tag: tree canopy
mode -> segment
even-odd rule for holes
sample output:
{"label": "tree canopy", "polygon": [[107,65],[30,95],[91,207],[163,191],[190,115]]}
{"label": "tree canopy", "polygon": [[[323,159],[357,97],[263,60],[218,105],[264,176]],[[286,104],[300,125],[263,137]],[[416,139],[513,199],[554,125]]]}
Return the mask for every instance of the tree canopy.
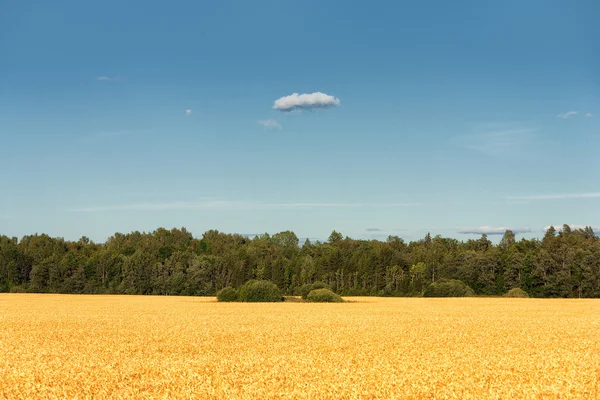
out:
{"label": "tree canopy", "polygon": [[84,236],[75,242],[40,234],[26,236],[21,239],[0,236],[0,292],[96,293],[150,294],[163,295],[211,295],[228,286],[237,289],[250,280],[268,280],[275,284],[283,294],[299,294],[303,285],[322,282],[340,295],[421,296],[429,285],[443,279],[461,280],[479,295],[502,295],[514,288],[521,288],[532,297],[600,297],[600,240],[591,228],[575,229],[563,225],[560,230],[549,229],[542,240],[527,239],[516,240],[514,234],[508,230],[498,245],[493,245],[484,234],[480,239],[461,241],[428,234],[424,239],[408,243],[392,235],[385,241],[352,239],[334,231],[326,242],[304,242],[301,246],[296,235],[290,231],[260,235],[253,238],[211,230],[196,238],[184,228],[167,230],[163,228],[147,233],[133,232],[126,234],[116,233],[104,243],[95,243]]}

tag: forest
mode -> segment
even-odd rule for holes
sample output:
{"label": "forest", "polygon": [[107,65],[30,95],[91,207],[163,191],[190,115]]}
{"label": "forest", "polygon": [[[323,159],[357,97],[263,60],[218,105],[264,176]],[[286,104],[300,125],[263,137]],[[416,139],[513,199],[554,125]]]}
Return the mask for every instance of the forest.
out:
{"label": "forest", "polygon": [[238,288],[250,279],[271,280],[287,295],[296,295],[303,284],[319,281],[329,284],[337,294],[349,296],[421,296],[428,285],[442,279],[455,279],[466,283],[477,295],[498,296],[513,288],[522,288],[532,297],[578,298],[583,297],[600,297],[600,239],[591,228],[573,229],[566,225],[557,230],[551,227],[541,239],[522,239],[517,241],[513,232],[507,230],[496,246],[484,234],[478,239],[462,241],[428,234],[421,240],[407,243],[397,236],[389,236],[386,241],[350,239],[333,230],[326,242],[300,242],[295,233],[287,231],[271,235],[265,234],[251,238],[238,234],[227,234],[212,229],[196,239],[186,228],[168,230],[160,228],[150,233],[116,233],[104,243],[95,243],[84,237],[75,242],[40,234],[26,236],[22,239],[0,236],[0,292],[133,294],[213,296],[219,290],[228,286]]}

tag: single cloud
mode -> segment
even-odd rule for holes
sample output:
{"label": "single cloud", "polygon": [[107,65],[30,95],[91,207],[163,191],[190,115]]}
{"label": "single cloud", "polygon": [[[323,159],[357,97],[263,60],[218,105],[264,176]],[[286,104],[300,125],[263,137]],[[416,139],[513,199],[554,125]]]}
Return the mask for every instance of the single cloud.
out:
{"label": "single cloud", "polygon": [[365,231],[370,232],[381,232],[382,230],[378,228],[368,228],[366,229],[365,230]]}
{"label": "single cloud", "polygon": [[559,113],[557,116],[558,118],[567,119],[578,114],[578,111],[570,111],[563,113]]}
{"label": "single cloud", "polygon": [[99,81],[112,82],[118,82],[119,80],[119,76],[114,77],[104,76],[98,76],[96,79]]}
{"label": "single cloud", "polygon": [[481,227],[470,228],[466,228],[458,229],[456,233],[465,234],[475,234],[498,235],[503,235],[507,230],[511,230],[515,234],[526,233],[531,232],[531,229],[526,227],[520,228],[516,228],[514,229],[510,227],[501,227],[479,226]]}
{"label": "single cloud", "polygon": [[294,93],[288,96],[281,97],[274,102],[273,108],[283,112],[287,112],[295,110],[308,110],[322,108],[328,108],[336,106],[340,104],[340,99],[336,98],[336,97],[319,92],[308,94],[302,94]]}
{"label": "single cloud", "polygon": [[512,201],[522,201],[545,200],[553,200],[576,199],[581,199],[600,198],[600,192],[591,192],[587,193],[570,193],[554,194],[550,194],[518,196],[513,196],[507,197],[507,200]]}
{"label": "single cloud", "polygon": [[585,117],[592,117],[592,113],[589,112],[585,114]]}
{"label": "single cloud", "polygon": [[457,138],[462,142],[463,147],[468,149],[477,151],[489,156],[496,156],[512,152],[518,150],[532,142],[538,129],[534,128],[517,128],[495,129],[479,133],[468,135],[463,135]]}
{"label": "single cloud", "polygon": [[192,110],[190,109],[186,109],[185,111],[185,115],[188,116],[190,116],[192,112]]}
{"label": "single cloud", "polygon": [[277,121],[272,119],[267,119],[269,120],[260,120],[256,122],[266,128],[271,129],[282,129],[282,126]]}

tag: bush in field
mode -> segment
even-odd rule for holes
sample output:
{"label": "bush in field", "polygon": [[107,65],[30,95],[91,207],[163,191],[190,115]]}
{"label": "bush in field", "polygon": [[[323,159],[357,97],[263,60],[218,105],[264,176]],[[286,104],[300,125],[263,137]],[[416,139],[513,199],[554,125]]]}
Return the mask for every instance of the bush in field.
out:
{"label": "bush in field", "polygon": [[259,280],[250,280],[241,287],[238,292],[238,300],[242,302],[280,302],[284,300],[278,287],[273,283],[269,281]]}
{"label": "bush in field", "polygon": [[343,302],[343,299],[338,295],[330,290],[325,288],[320,288],[322,289],[317,289],[313,290],[308,294],[307,299],[308,302]]}
{"label": "bush in field", "polygon": [[459,280],[452,280],[442,279],[438,281],[429,285],[426,289],[424,293],[424,297],[465,297],[474,296],[473,290],[467,285],[463,282]]}
{"label": "bush in field", "polygon": [[220,302],[234,302],[238,300],[238,293],[234,288],[230,287],[226,287],[217,292],[217,300]]}
{"label": "bush in field", "polygon": [[512,288],[514,289],[510,289],[505,295],[506,297],[521,298],[527,298],[529,297],[528,293],[523,290],[520,288]]}
{"label": "bush in field", "polygon": [[300,289],[300,293],[302,297],[302,299],[306,300],[309,293],[314,290],[317,289],[327,289],[331,291],[332,289],[330,286],[323,282],[318,281],[313,283],[303,285]]}

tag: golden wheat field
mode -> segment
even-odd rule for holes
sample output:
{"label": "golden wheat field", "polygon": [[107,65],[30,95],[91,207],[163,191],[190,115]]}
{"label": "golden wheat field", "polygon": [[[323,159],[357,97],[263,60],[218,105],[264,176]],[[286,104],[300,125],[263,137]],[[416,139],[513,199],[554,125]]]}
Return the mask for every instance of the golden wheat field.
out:
{"label": "golden wheat field", "polygon": [[355,298],[344,304],[283,303],[273,304],[218,303],[212,298],[181,297],[2,294],[0,298],[0,398],[99,398],[292,399],[431,399],[600,398],[600,300],[476,299],[433,299]]}

